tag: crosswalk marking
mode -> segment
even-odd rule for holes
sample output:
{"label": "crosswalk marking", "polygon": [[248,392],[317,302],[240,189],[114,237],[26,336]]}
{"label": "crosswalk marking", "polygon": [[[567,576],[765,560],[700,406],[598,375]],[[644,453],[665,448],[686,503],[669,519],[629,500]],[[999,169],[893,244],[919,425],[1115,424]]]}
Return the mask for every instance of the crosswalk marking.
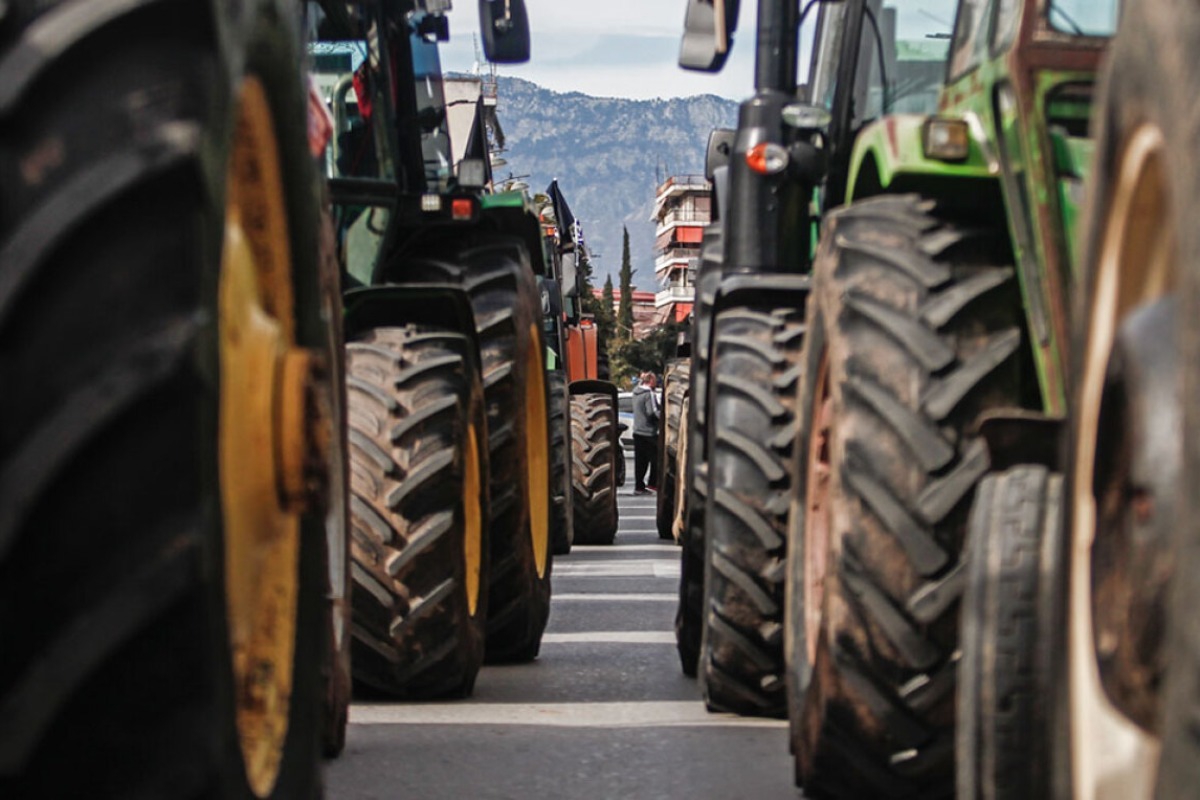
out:
{"label": "crosswalk marking", "polygon": [[737,717],[733,715],[708,713],[701,701],[682,701],[547,703],[356,704],[350,709],[350,723],[366,725],[454,725],[537,726],[579,728],[638,728],[689,727],[786,728],[787,721]]}
{"label": "crosswalk marking", "polygon": [[676,639],[674,631],[590,631],[586,632],[556,633],[545,633],[542,640],[544,644],[676,644]]}
{"label": "crosswalk marking", "polygon": [[632,552],[662,552],[679,554],[680,548],[673,544],[625,544],[623,545],[577,545],[572,548],[572,554],[585,553],[609,553]]}
{"label": "crosswalk marking", "polygon": [[555,566],[555,576],[565,578],[598,578],[631,577],[676,578],[680,577],[680,563],[674,560],[653,560],[641,559],[619,560],[612,560],[563,563]]}
{"label": "crosswalk marking", "polygon": [[673,593],[572,593],[555,593],[552,599],[556,602],[604,601],[609,602],[665,602],[674,603],[678,601],[678,595]]}

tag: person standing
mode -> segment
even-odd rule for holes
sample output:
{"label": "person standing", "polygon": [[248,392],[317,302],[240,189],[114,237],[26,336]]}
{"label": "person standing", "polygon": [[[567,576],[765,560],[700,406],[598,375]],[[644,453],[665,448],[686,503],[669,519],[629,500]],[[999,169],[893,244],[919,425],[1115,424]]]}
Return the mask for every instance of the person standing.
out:
{"label": "person standing", "polygon": [[634,427],[633,434],[634,443],[635,495],[644,495],[657,489],[657,446],[659,421],[660,417],[656,395],[656,379],[653,373],[647,372],[641,375],[641,380],[633,392]]}

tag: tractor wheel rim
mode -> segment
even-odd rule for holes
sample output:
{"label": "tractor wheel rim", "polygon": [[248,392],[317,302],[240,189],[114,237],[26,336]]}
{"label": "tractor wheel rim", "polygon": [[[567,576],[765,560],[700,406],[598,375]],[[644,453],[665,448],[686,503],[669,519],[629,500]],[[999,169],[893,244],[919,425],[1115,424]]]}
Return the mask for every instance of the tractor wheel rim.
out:
{"label": "tractor wheel rim", "polygon": [[283,458],[305,435],[303,426],[285,426],[283,408],[294,383],[285,376],[305,372],[288,366],[305,355],[296,345],[292,267],[286,205],[274,126],[265,88],[257,78],[246,78],[237,96],[236,122],[227,174],[225,221],[218,290],[220,383],[218,445],[219,482],[224,536],[224,584],[238,737],[248,783],[256,797],[269,796],[277,781],[288,731],[297,625],[300,537],[300,510],[290,507],[280,486],[289,478]]}
{"label": "tractor wheel rim", "polygon": [[530,534],[538,578],[545,577],[548,567],[550,545],[549,526],[549,484],[550,478],[548,445],[547,438],[549,429],[546,398],[544,366],[539,344],[541,337],[536,323],[529,328],[530,343],[527,359],[527,382],[524,400],[527,471],[526,475]]}
{"label": "tractor wheel rim", "polygon": [[475,617],[479,605],[483,550],[483,516],[481,498],[483,488],[481,478],[479,440],[476,426],[473,421],[468,427],[464,445],[463,491],[462,502],[464,521],[464,571],[469,613]]}
{"label": "tractor wheel rim", "polygon": [[829,388],[828,369],[828,355],[824,354],[817,375],[815,401],[812,411],[806,478],[806,507],[804,531],[804,594],[803,599],[806,652],[809,666],[815,664],[817,645],[820,631],[831,525],[830,491],[832,478],[830,443],[833,419],[832,398]]}
{"label": "tractor wheel rim", "polygon": [[1159,129],[1144,125],[1129,138],[1118,164],[1100,250],[1084,360],[1074,460],[1068,620],[1072,774],[1078,798],[1150,797],[1158,746],[1113,706],[1101,685],[1093,627],[1091,553],[1098,515],[1093,492],[1101,403],[1110,354],[1121,323],[1131,310],[1168,292],[1174,283],[1174,234],[1166,193],[1163,138]]}

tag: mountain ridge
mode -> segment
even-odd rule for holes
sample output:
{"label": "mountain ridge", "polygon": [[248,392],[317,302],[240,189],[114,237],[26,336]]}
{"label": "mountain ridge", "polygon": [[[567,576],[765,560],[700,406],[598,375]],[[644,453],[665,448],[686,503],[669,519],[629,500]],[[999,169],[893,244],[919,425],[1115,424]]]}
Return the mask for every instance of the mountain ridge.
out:
{"label": "mountain ridge", "polygon": [[592,96],[579,92],[555,92],[523,79],[501,76],[498,80],[498,116],[506,137],[505,166],[496,170],[496,181],[512,176],[527,182],[533,192],[543,191],[555,177],[582,227],[593,258],[597,286],[611,273],[616,284],[621,261],[622,225],[629,228],[635,288],[656,289],[653,270],[654,225],[651,218],[656,186],[671,175],[702,174],[707,136],[716,127],[733,127],[738,103],[715,95],[646,100]]}

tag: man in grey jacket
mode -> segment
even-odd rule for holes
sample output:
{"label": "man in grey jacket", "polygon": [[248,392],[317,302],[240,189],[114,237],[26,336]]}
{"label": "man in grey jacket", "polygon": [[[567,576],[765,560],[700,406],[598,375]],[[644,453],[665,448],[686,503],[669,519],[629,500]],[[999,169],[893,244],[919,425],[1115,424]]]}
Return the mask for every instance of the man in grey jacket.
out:
{"label": "man in grey jacket", "polygon": [[[644,495],[657,489],[657,446],[659,419],[659,411],[656,393],[656,379],[653,373],[642,373],[640,384],[633,390],[634,431],[633,429],[635,472],[635,495]],[[644,480],[648,468],[649,476]]]}

